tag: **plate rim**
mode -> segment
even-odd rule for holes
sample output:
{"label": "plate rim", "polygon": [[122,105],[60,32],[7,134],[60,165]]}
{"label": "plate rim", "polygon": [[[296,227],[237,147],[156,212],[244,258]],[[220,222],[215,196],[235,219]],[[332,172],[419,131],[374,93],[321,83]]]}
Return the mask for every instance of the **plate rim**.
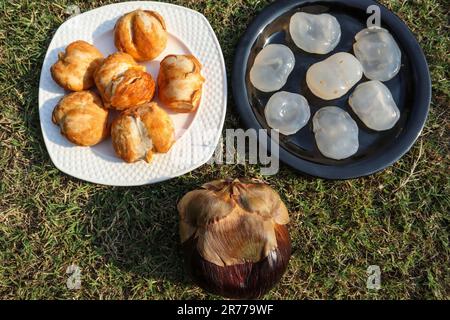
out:
{"label": "plate rim", "polygon": [[[334,165],[324,165],[303,159],[295,155],[279,145],[279,157],[280,161],[300,172],[310,176],[332,180],[346,180],[369,176],[386,169],[398,161],[412,148],[424,129],[429,112],[431,101],[432,89],[431,78],[426,57],[415,36],[404,22],[393,12],[375,0],[286,0],[269,4],[253,19],[245,32],[241,37],[235,51],[232,73],[232,87],[233,97],[237,110],[244,125],[248,128],[264,129],[257,119],[248,100],[246,85],[246,73],[249,54],[256,40],[270,22],[291,9],[305,5],[312,5],[316,3],[338,3],[360,9],[365,11],[370,4],[380,6],[383,23],[395,26],[396,32],[415,41],[408,41],[408,52],[414,52],[413,57],[408,56],[412,61],[421,79],[421,84],[425,84],[425,89],[422,85],[418,92],[420,99],[413,104],[421,107],[416,113],[417,120],[413,125],[412,131],[404,132],[406,128],[402,132],[399,137],[402,143],[390,151],[370,161],[371,167],[367,168],[367,164],[355,168],[354,163],[339,167]],[[270,137],[263,143],[270,152]],[[413,88],[418,88],[416,83]]]}
{"label": "plate rim", "polygon": [[[70,171],[66,168],[62,167],[49,147],[50,139],[46,136],[44,126],[44,119],[42,119],[41,108],[43,104],[43,95],[42,84],[46,76],[46,71],[44,67],[49,56],[55,37],[61,29],[73,19],[79,18],[86,14],[95,14],[96,11],[109,10],[117,6],[126,4],[132,6],[141,6],[149,5],[175,7],[188,12],[201,18],[211,35],[215,45],[218,49],[223,77],[222,76],[223,86],[223,105],[221,109],[223,110],[216,136],[213,140],[213,143],[216,148],[220,140],[225,122],[227,112],[228,90],[228,80],[226,66],[222,48],[215,32],[207,18],[201,12],[182,6],[165,2],[151,1],[129,1],[109,4],[88,10],[66,20],[55,30],[50,41],[42,63],[38,91],[38,104],[39,118],[41,131],[47,152],[53,165],[60,171],[68,175],[80,180],[99,185],[125,187],[135,187],[159,183],[165,181],[182,176],[197,169],[207,163],[214,154],[215,148],[211,147],[211,151],[205,154],[203,158],[189,167],[169,175],[163,175],[148,181],[142,181],[134,183],[118,181],[109,178],[100,180],[87,176],[82,175],[79,170]],[[192,122],[191,126],[198,120],[196,116]]]}

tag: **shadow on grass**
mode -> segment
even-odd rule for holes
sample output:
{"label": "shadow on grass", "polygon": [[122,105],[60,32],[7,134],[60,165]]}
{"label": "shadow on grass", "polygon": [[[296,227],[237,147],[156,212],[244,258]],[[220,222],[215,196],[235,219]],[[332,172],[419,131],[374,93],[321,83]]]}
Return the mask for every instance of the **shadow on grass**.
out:
{"label": "shadow on grass", "polygon": [[190,282],[184,269],[178,230],[178,213],[175,206],[184,194],[198,186],[198,180],[184,178],[176,183],[170,182],[135,188],[113,188],[103,189],[94,193],[84,210],[90,214],[88,229],[92,236],[94,244],[101,255],[105,257],[107,263],[112,263],[124,271],[135,274],[146,279],[157,280],[166,280],[170,282],[185,285]]}

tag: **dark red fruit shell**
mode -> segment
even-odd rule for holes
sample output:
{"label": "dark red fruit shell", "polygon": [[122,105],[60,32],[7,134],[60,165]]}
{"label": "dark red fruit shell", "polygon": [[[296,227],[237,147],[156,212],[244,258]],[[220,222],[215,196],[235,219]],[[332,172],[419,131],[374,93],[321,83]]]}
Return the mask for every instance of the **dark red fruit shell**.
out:
{"label": "dark red fruit shell", "polygon": [[[276,225],[275,229],[278,246],[274,253],[257,263],[247,263],[238,265],[221,267],[209,262],[202,258],[196,249],[196,240],[192,237],[184,243],[182,245],[186,265],[191,277],[198,286],[211,293],[234,299],[255,299],[260,297],[266,293],[277,284],[286,270],[291,254],[291,245],[289,233],[286,226]],[[276,260],[269,257],[276,256]]]}

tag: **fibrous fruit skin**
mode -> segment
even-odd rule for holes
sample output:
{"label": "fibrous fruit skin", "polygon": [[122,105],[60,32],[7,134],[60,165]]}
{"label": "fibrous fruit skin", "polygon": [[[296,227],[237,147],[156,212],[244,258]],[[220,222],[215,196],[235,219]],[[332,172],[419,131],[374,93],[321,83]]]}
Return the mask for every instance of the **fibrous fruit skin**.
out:
{"label": "fibrous fruit skin", "polygon": [[188,270],[195,283],[207,291],[229,298],[252,299],[260,297],[272,288],[281,278],[287,267],[291,253],[291,244],[287,224],[289,220],[287,209],[277,193],[267,185],[256,181],[243,181],[230,180],[215,181],[203,186],[203,189],[188,193],[180,202],[178,206],[180,214],[180,233],[185,261]]}

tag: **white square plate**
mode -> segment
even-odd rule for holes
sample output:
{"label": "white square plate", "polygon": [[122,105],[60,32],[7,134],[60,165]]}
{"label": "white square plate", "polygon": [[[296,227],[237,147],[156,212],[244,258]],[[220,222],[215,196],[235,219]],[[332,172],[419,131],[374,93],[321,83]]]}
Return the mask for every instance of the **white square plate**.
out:
{"label": "white square plate", "polygon": [[[226,113],[227,95],[227,83],[226,70],[223,55],[217,38],[207,19],[200,13],[180,6],[156,2],[145,1],[120,3],[104,6],[71,18],[60,26],[50,44],[44,61],[40,79],[39,94],[39,110],[41,126],[45,143],[53,163],[60,170],[71,176],[94,183],[118,186],[135,186],[156,183],[182,175],[193,170],[206,163],[212,156],[220,138]],[[54,82],[49,69],[57,60],[58,53],[65,50],[66,46],[75,40],[84,40],[94,45],[106,56],[117,51],[114,46],[113,29],[117,19],[126,13],[140,8],[157,11],[165,18],[169,35],[168,47],[157,59],[145,64],[148,70],[156,80],[158,74],[160,61],[168,54],[181,54],[190,53],[196,56],[203,65],[202,73],[206,80],[200,107],[195,114],[178,114],[169,112],[175,126],[177,141],[168,154],[155,154],[153,161],[149,164],[143,161],[132,164],[128,164],[116,157],[110,138],[96,146],[88,148],[73,145],[60,134],[59,127],[52,123],[51,114],[58,101],[67,93]]]}

